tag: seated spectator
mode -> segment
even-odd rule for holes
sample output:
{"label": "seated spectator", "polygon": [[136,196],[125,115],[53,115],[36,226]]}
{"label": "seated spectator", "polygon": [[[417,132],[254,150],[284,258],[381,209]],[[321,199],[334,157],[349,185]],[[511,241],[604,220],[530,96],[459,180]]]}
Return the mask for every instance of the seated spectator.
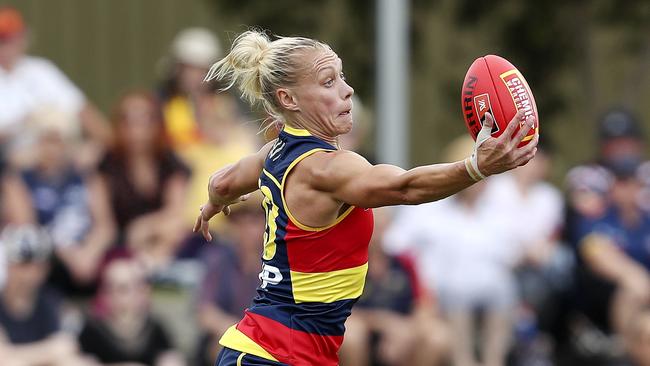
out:
{"label": "seated spectator", "polygon": [[[386,235],[386,247],[391,253],[408,254],[414,258],[418,272],[431,293],[435,294],[449,323],[451,333],[455,338],[451,345],[452,360],[455,365],[468,365],[481,364],[474,351],[478,348],[482,364],[490,366],[504,366],[510,345],[515,306],[518,300],[513,268],[520,256],[512,239],[512,222],[495,216],[496,208],[488,205],[484,192],[489,181],[480,182],[446,199],[431,203],[404,208],[394,221]],[[453,141],[447,149],[445,156],[447,161],[455,161],[461,156],[469,156],[473,149],[473,140],[464,136]]]}
{"label": "seated spectator", "polygon": [[191,230],[181,215],[185,207],[187,185],[190,172],[166,143],[161,115],[156,100],[148,92],[132,91],[122,97],[115,108],[113,119],[116,131],[115,144],[100,163],[99,171],[102,184],[108,188],[108,194],[118,233],[118,244],[127,246],[153,272],[166,267],[174,257],[182,238]]}
{"label": "seated spectator", "polygon": [[13,157],[19,159],[22,152],[26,152],[21,145],[25,136],[23,132],[25,120],[36,110],[43,107],[53,107],[73,117],[69,122],[89,137],[92,142],[85,146],[84,154],[79,154],[88,164],[92,163],[92,154],[102,146],[109,142],[111,135],[110,129],[104,118],[75,85],[50,61],[42,58],[27,55],[29,32],[20,13],[15,9],[8,7],[0,7],[0,79],[0,98],[2,105],[0,112],[0,146],[7,142],[11,142],[11,149],[17,149]]}
{"label": "seated spectator", "polygon": [[[202,112],[202,117],[198,123],[201,140],[187,146],[179,154],[190,167],[192,171],[189,184],[189,192],[185,207],[185,218],[188,226],[193,226],[196,218],[196,208],[201,206],[205,200],[205,181],[215,170],[237,161],[245,156],[256,152],[261,145],[256,138],[256,134],[245,125],[235,97],[226,93],[205,97],[199,105]],[[224,216],[218,216],[209,223],[212,230],[222,233],[225,220]],[[204,159],[208,155],[212,159]]]}
{"label": "seated spectator", "polygon": [[36,139],[31,147],[35,154],[36,160],[34,166],[17,173],[6,175],[5,182],[7,221],[16,223],[27,222],[42,225],[51,235],[55,249],[55,261],[52,278],[55,285],[65,292],[74,292],[92,284],[96,278],[98,267],[106,251],[114,240],[114,228],[106,189],[94,172],[81,172],[73,163],[73,146],[78,137],[71,126],[69,116],[53,109],[45,109],[32,117],[28,125]]}
{"label": "seated spectator", "polygon": [[581,310],[598,326],[606,331],[612,331],[621,336],[624,342],[629,348],[633,343],[633,328],[642,313],[650,307],[650,248],[647,244],[650,239],[650,214],[640,208],[638,197],[643,188],[643,184],[638,176],[638,168],[633,164],[614,164],[609,167],[614,174],[615,178],[610,191],[610,202],[603,216],[591,220],[585,219],[579,223],[577,230],[579,234],[578,251],[583,266],[580,273],[578,287]]}
{"label": "seated spectator", "polygon": [[205,117],[202,105],[207,100],[215,99],[216,89],[213,84],[202,82],[212,64],[221,57],[222,50],[219,42],[212,32],[204,28],[187,28],[178,33],[172,41],[169,54],[166,58],[166,79],[160,89],[159,95],[161,100],[166,132],[170,139],[170,144],[176,152],[181,152],[186,148],[201,141],[202,137],[199,124]]}
{"label": "seated spectator", "polygon": [[[548,336],[553,335],[556,340],[563,341],[566,335],[567,311],[569,293],[572,288],[574,257],[570,248],[561,244],[559,240],[563,225],[564,205],[562,194],[553,185],[546,181],[550,168],[551,158],[547,144],[539,144],[536,156],[524,166],[507,173],[490,178],[485,194],[489,206],[495,208],[494,215],[504,221],[514,223],[521,217],[526,217],[530,225],[511,225],[512,252],[520,257],[514,259],[520,300],[518,313],[521,317],[516,326],[518,338],[516,346],[521,358],[533,357],[550,359],[552,348]],[[533,361],[519,360],[519,364],[526,364]]]}
{"label": "seated spectator", "polygon": [[[221,56],[222,50],[219,42],[212,32],[203,28],[188,28],[179,32],[172,41],[169,54],[165,60],[167,65],[165,79],[158,92],[162,107],[165,125],[165,131],[170,140],[170,146],[189,166],[193,173],[190,179],[188,196],[184,212],[188,225],[193,226],[196,216],[196,208],[201,206],[205,199],[205,181],[215,170],[237,161],[246,155],[257,152],[261,144],[252,128],[244,122],[237,98],[228,92],[219,93],[215,83],[205,83],[203,80],[211,65]],[[196,255],[196,247],[203,245],[203,240],[197,239],[188,243],[182,255],[189,256]],[[221,216],[210,223],[211,229],[217,231],[222,228],[225,221]],[[208,155],[212,159],[204,159]]]}
{"label": "seated spectator", "polygon": [[152,317],[150,310],[150,288],[146,281],[144,268],[135,260],[125,255],[109,261],[103,271],[95,309],[92,315],[88,317],[79,336],[79,341],[82,351],[103,363],[113,364],[118,363],[158,366],[177,366],[185,364],[183,358],[173,347],[169,337],[158,320]]}
{"label": "seated spectator", "polygon": [[203,333],[202,339],[199,345],[199,365],[213,365],[218,353],[221,348],[218,341],[226,330],[240,319],[251,300],[255,296],[256,290],[260,283],[259,275],[260,271],[259,259],[262,251],[261,241],[264,231],[265,215],[260,206],[261,194],[253,194],[248,200],[231,206],[232,212],[227,218],[225,230],[225,235],[221,236],[222,242],[216,245],[205,246],[201,256],[204,260],[206,271],[198,293],[198,320]]}
{"label": "seated spectator", "polygon": [[10,226],[5,227],[0,236],[0,245],[8,262],[6,283],[0,294],[0,359],[3,365],[37,366],[44,365],[52,366],[61,365],[90,365],[89,361],[83,359],[78,353],[76,341],[61,330],[57,297],[42,286],[49,268],[48,263],[51,247],[47,234],[42,230],[34,226]]}
{"label": "seated spectator", "polygon": [[[603,215],[607,205],[608,197],[613,179],[610,167],[614,165],[638,165],[643,159],[645,142],[638,118],[631,111],[621,108],[612,108],[604,113],[598,121],[598,149],[595,161],[574,167],[568,171],[565,181],[567,193],[567,211],[566,239],[574,245],[578,239],[574,230],[583,218],[593,219]],[[650,211],[650,201],[646,199],[642,201],[642,208]],[[650,197],[647,193],[645,197]]]}
{"label": "seated spectator", "polygon": [[420,287],[414,267],[410,258],[403,256],[392,256],[385,252],[383,245],[384,233],[391,219],[391,208],[386,208],[374,209],[375,227],[369,249],[369,267],[363,294],[346,322],[346,334],[340,351],[341,365],[347,366],[384,365],[410,365],[431,366],[440,364],[448,355],[448,343],[446,325],[438,318],[433,299]]}

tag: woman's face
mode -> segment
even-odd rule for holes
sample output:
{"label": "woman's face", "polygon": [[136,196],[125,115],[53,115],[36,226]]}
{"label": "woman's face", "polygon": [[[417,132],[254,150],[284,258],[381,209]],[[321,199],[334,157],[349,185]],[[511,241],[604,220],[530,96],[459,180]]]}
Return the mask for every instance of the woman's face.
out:
{"label": "woman's face", "polygon": [[180,91],[184,94],[195,94],[204,90],[206,84],[202,82],[208,70],[207,68],[190,65],[189,64],[179,63],[177,66],[177,80]]}
{"label": "woman's face", "polygon": [[352,96],[354,92],[353,88],[348,85],[342,71],[342,62],[335,53],[329,50],[319,50],[302,55],[309,71],[292,90],[297,108],[296,112],[298,121],[310,127],[327,136],[334,137],[349,132],[352,128],[353,122],[352,113]]}
{"label": "woman's face", "polygon": [[105,282],[102,288],[107,300],[107,303],[110,313],[115,316],[121,314],[135,315],[146,313],[149,301],[149,288],[145,282],[144,273],[137,263],[131,260],[117,260],[106,267]]}
{"label": "woman's face", "polygon": [[18,34],[11,38],[6,40],[0,40],[0,66],[7,68],[11,68],[25,55],[27,48],[28,43],[27,38],[27,34],[23,32],[22,34]]}
{"label": "woman's face", "polygon": [[156,120],[154,107],[145,98],[133,97],[123,101],[123,119],[121,122],[121,128],[125,141],[130,148],[140,149],[149,147],[154,144],[158,134],[158,125]]}
{"label": "woman's face", "polygon": [[639,195],[643,187],[643,185],[641,181],[635,177],[630,177],[628,178],[622,178],[616,179],[611,189],[611,196],[614,203],[618,206],[624,208],[630,208],[637,207]]}
{"label": "woman's face", "polygon": [[68,154],[67,154],[69,146],[61,133],[54,131],[48,131],[42,133],[39,137],[38,143],[39,155],[39,164],[44,167],[60,168],[68,163]]}

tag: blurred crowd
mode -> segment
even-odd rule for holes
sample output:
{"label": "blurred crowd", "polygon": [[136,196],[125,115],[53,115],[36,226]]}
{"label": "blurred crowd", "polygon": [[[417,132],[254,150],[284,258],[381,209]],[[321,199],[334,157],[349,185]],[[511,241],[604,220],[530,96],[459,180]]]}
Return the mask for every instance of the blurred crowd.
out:
{"label": "blurred crowd", "polygon": [[[207,178],[214,171],[258,149],[268,137],[234,94],[218,92],[220,86],[202,82],[208,67],[223,54],[217,38],[208,30],[193,27],[177,33],[161,62],[164,70],[157,85],[123,92],[108,115],[103,115],[74,83],[49,60],[29,55],[30,29],[16,9],[0,7],[0,364],[14,366],[49,365],[212,365],[219,350],[218,338],[241,317],[257,290],[265,219],[259,194],[233,208],[232,215],[213,221],[214,241],[208,245],[190,230],[198,208],[205,199]],[[650,366],[650,164],[644,161],[646,148],[640,120],[629,110],[612,107],[597,120],[598,157],[569,171],[560,188],[547,181],[554,151],[544,136],[535,160],[509,173],[492,177],[452,197],[428,205],[375,209],[375,229],[370,248],[370,264],[365,290],[346,325],[347,331],[340,354],[342,366],[386,365],[459,366],[631,365]],[[372,127],[361,103],[355,99],[355,130],[340,141],[344,148],[358,151],[372,161],[363,144]],[[444,161],[459,161],[471,153],[474,141],[464,136],[450,142]],[[189,298],[173,311],[155,311],[167,296]]]}

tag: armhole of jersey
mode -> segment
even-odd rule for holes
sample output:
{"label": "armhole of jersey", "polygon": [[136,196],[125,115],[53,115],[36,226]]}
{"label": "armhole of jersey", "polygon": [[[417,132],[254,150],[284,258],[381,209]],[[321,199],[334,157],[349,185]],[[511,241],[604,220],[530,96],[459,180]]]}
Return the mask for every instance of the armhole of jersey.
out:
{"label": "armhole of jersey", "polygon": [[355,206],[351,206],[332,223],[322,227],[312,227],[301,223],[292,215],[286,202],[284,192],[285,182],[291,170],[303,159],[317,152],[324,151],[333,151],[322,148],[314,148],[302,154],[292,161],[283,175],[280,187],[282,201],[286,213],[290,220],[299,228],[306,231],[322,231],[330,228],[336,225],[351,213]]}

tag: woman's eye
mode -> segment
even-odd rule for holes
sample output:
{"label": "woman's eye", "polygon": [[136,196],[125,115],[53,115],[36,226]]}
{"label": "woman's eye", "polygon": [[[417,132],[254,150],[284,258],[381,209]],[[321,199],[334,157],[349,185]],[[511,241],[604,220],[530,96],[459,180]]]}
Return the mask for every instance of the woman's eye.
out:
{"label": "woman's eye", "polygon": [[329,79],[323,84],[327,87],[329,87],[333,85],[334,80],[333,79]]}
{"label": "woman's eye", "polygon": [[342,80],[346,80],[346,77],[344,73],[342,71],[340,74],[340,77]]}

